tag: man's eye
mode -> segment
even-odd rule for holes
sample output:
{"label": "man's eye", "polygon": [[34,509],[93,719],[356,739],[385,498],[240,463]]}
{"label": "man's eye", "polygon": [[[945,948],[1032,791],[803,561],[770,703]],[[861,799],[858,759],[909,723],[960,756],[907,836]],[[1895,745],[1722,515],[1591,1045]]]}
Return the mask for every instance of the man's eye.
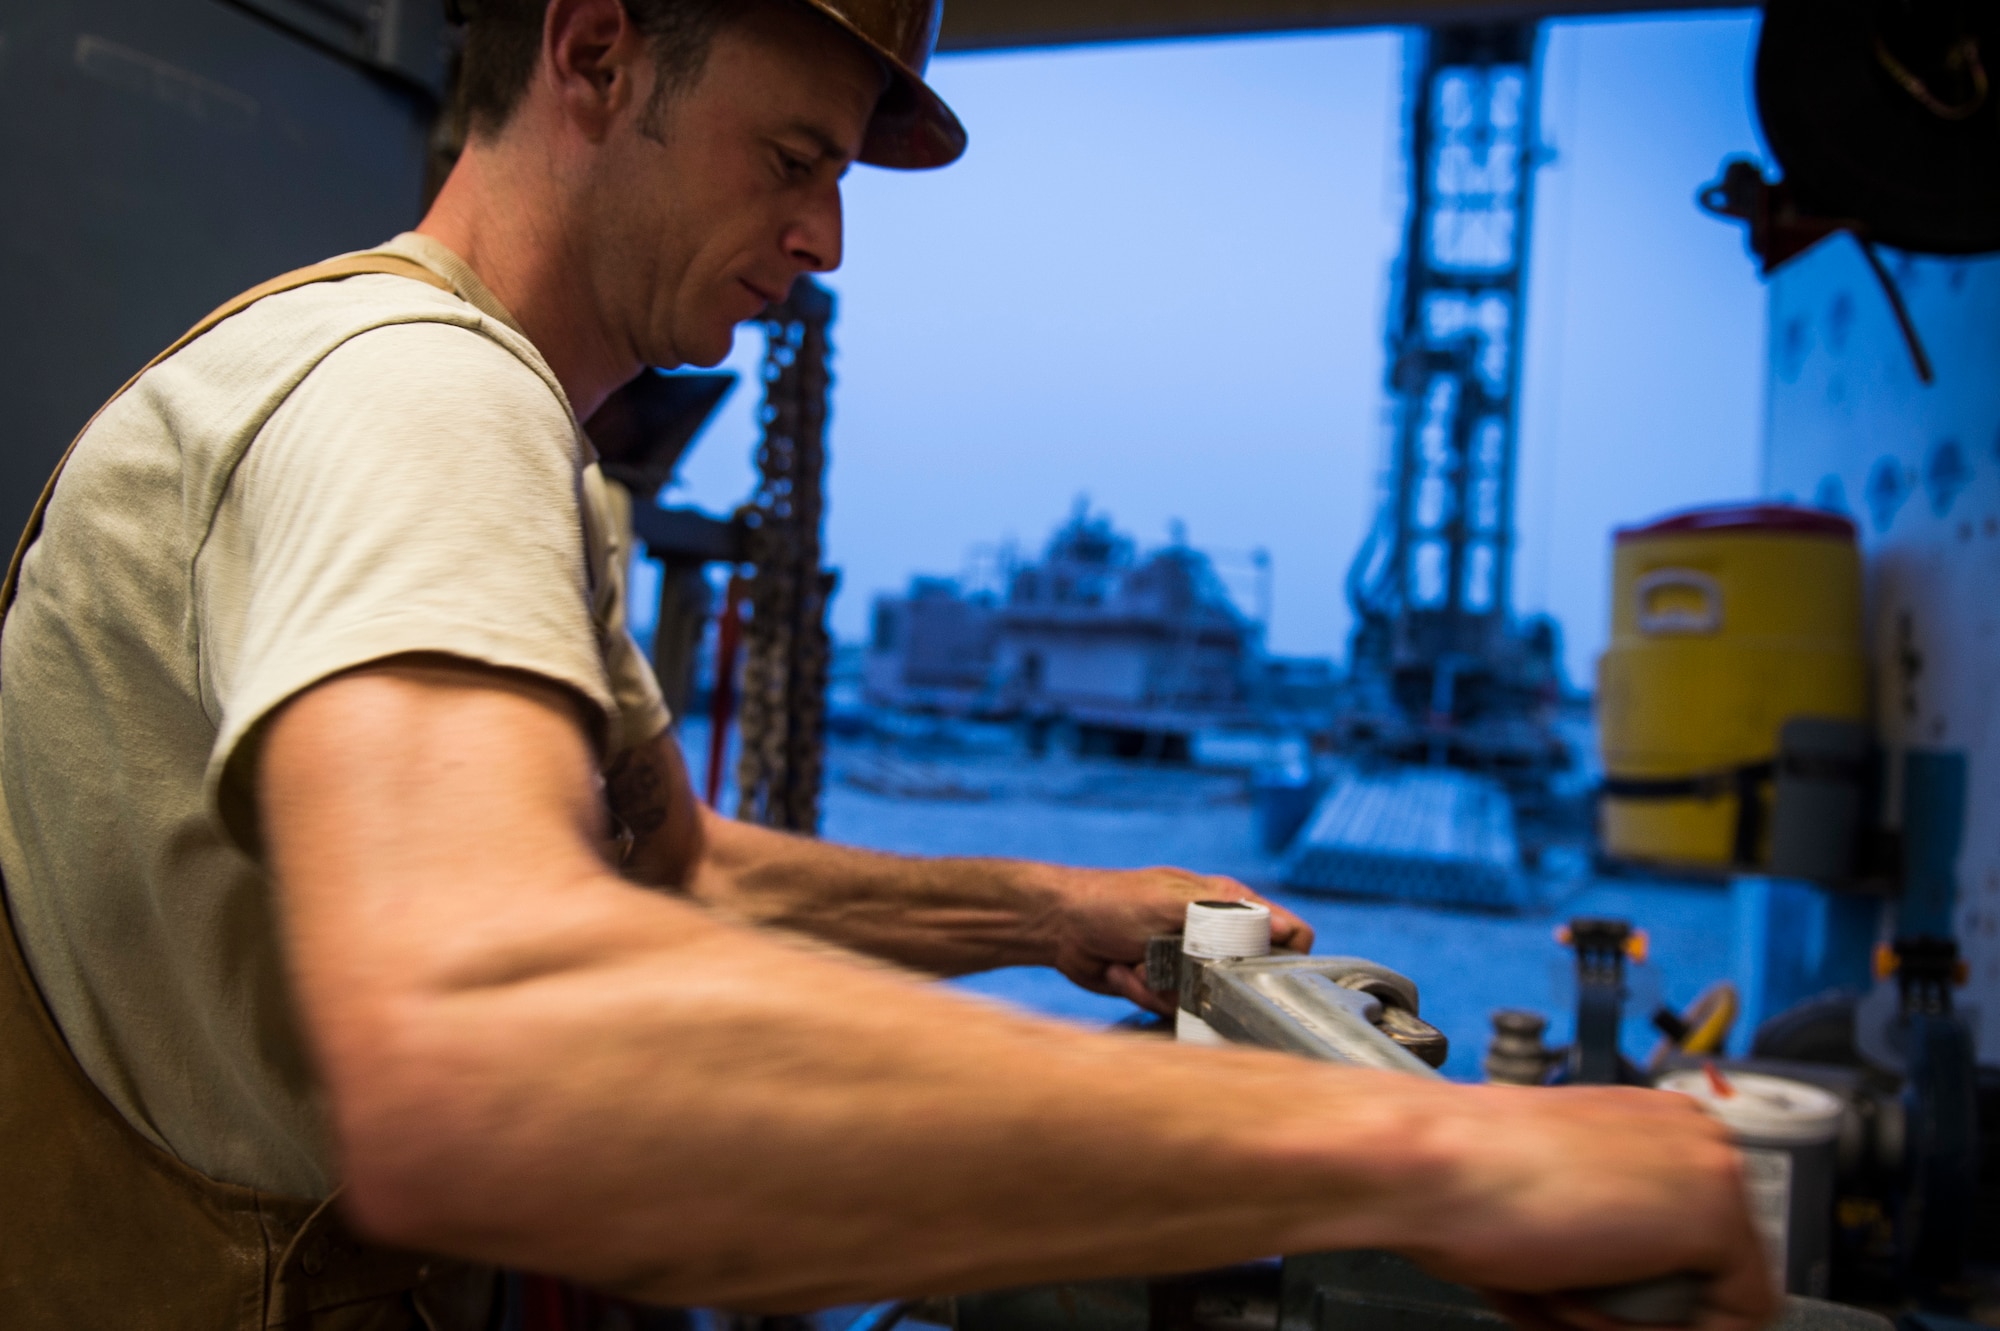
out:
{"label": "man's eye", "polygon": [[810,176],[812,171],[812,164],[805,159],[781,150],[778,155],[781,173],[789,180],[802,180]]}

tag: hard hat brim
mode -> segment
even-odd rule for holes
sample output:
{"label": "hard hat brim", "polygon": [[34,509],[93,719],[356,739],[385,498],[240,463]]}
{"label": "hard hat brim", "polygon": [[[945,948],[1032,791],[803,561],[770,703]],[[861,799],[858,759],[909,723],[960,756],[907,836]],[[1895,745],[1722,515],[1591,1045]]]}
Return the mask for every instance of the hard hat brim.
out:
{"label": "hard hat brim", "polygon": [[880,62],[890,81],[870,121],[858,160],[869,165],[908,170],[930,169],[949,165],[965,152],[968,134],[952,110],[905,60],[859,27],[834,5],[820,0],[800,0],[850,36]]}
{"label": "hard hat brim", "polygon": [[870,124],[859,160],[870,165],[906,170],[931,169],[951,164],[964,154],[968,141],[966,132],[951,108],[920,78],[896,62],[887,62],[892,81]]}

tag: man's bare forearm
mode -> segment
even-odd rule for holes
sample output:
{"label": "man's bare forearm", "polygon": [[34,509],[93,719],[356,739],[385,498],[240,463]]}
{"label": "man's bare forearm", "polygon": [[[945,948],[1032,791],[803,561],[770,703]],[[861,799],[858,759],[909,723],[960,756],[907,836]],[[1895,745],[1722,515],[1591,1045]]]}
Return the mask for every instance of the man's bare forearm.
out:
{"label": "man's bare forearm", "polygon": [[[1078,869],[1007,858],[913,858],[835,845],[722,818],[695,801],[679,746],[669,733],[618,761],[605,782],[614,825],[625,834],[623,874],[637,882],[671,888],[737,920],[798,932],[933,974],[957,974],[1009,965],[1053,965],[1085,987],[1153,1004],[1135,970],[1148,936],[1178,928],[1189,899],[1251,896],[1240,882],[1165,867],[1125,871]],[[1283,907],[1271,903],[1274,943],[1301,951],[1311,947],[1311,928]]]}
{"label": "man's bare forearm", "polygon": [[709,815],[705,819],[705,853],[690,881],[690,894],[703,904],[741,921],[800,932],[934,974],[951,976],[1005,965],[1053,965],[1062,899],[1049,866],[998,858],[913,858],[842,846]]}
{"label": "man's bare forearm", "polygon": [[521,960],[535,976],[499,985],[450,986],[385,1028],[354,1030],[331,1051],[339,1065],[362,1058],[384,1097],[341,1102],[340,1129],[361,1221],[392,1241],[561,1273],[640,1298],[778,1310],[1105,1273],[1189,1268],[1277,1251],[1393,1241],[1405,1235],[1399,1201],[1419,1194],[1428,1168],[1421,1102],[1370,1091],[1413,1089],[1370,1074],[1342,1074],[1244,1052],[1186,1056],[1171,1045],[1040,1025],[728,926],[675,901],[615,887],[578,887],[567,919],[521,919],[537,938]]}
{"label": "man's bare forearm", "polygon": [[630,839],[623,872],[636,881],[674,889],[733,919],[808,935],[934,974],[958,974],[1012,964],[1050,964],[1055,956],[1054,925],[1061,899],[1049,867],[1008,859],[916,859],[837,845],[767,829],[717,815],[696,801],[679,746],[670,732],[620,758],[606,776],[606,793],[615,826]]}

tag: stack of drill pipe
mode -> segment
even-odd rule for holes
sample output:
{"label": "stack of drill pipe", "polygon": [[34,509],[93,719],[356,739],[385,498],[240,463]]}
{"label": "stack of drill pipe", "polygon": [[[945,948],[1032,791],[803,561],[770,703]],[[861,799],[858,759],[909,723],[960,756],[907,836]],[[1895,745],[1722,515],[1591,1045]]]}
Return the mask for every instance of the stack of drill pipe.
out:
{"label": "stack of drill pipe", "polygon": [[1292,890],[1490,910],[1514,910],[1527,904],[1510,801],[1501,785],[1476,775],[1444,769],[1413,768],[1381,773],[1347,775],[1328,791],[1297,843],[1284,871],[1284,886]]}

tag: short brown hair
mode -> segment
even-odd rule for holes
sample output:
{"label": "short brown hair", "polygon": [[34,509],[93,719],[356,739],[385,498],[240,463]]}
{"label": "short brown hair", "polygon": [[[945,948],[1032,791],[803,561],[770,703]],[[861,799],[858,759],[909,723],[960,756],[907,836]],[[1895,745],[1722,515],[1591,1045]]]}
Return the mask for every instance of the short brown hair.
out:
{"label": "short brown hair", "polygon": [[[493,134],[505,126],[527,91],[540,50],[548,0],[457,0],[456,9],[465,17],[466,29],[458,86],[459,110],[465,126],[472,134]],[[629,18],[654,47],[659,79],[648,115],[656,125],[667,101],[695,84],[703,68],[715,35],[732,15],[746,7],[744,0],[620,0]]]}

